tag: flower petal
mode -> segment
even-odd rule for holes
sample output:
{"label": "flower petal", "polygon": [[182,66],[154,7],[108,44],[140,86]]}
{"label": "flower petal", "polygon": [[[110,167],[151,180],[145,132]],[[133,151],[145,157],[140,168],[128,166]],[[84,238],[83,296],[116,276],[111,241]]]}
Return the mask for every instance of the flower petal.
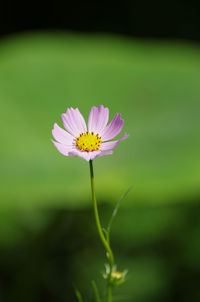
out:
{"label": "flower petal", "polygon": [[121,114],[117,113],[113,119],[109,124],[104,130],[102,133],[102,139],[103,141],[107,141],[113,138],[119,134],[123,126],[124,122],[125,121],[121,119]]}
{"label": "flower petal", "polygon": [[73,137],[73,136],[60,127],[59,127],[55,122],[54,127],[52,131],[52,134],[55,140],[57,140],[57,141],[66,145],[72,145],[72,142],[74,138]]}
{"label": "flower petal", "polygon": [[101,152],[103,151],[93,151],[91,152],[81,151],[77,149],[72,151],[71,151],[67,154],[70,156],[78,156],[86,160],[87,161],[92,160],[98,157],[106,155],[109,155],[113,153],[113,151]]}
{"label": "flower petal", "polygon": [[91,160],[90,159],[90,154],[91,152],[82,151],[77,149],[74,150],[70,152],[69,151],[69,156],[77,156],[82,158],[86,160],[87,161]]}
{"label": "flower petal", "polygon": [[110,150],[117,146],[121,140],[122,140],[126,139],[129,135],[126,133],[118,140],[117,140],[109,142],[102,143],[100,149],[102,150],[100,151],[105,151]]}
{"label": "flower petal", "polygon": [[97,107],[95,107],[93,106],[90,112],[88,120],[88,131],[91,132],[93,131],[96,135],[98,132],[101,137],[102,130],[103,131],[107,124],[109,116],[109,109],[103,107],[105,106],[101,105]]}
{"label": "flower petal", "polygon": [[65,114],[62,114],[62,118],[63,124],[67,131],[71,133],[73,136],[77,136],[82,132],[86,132],[87,130],[86,124],[85,121],[78,108],[74,109],[72,108],[68,108]]}
{"label": "flower petal", "polygon": [[107,155],[110,155],[114,152],[112,150],[108,151],[104,151],[106,152],[98,151],[98,153],[91,155],[91,160],[95,159],[95,158]]}
{"label": "flower petal", "polygon": [[66,156],[69,156],[69,151],[70,153],[73,149],[73,146],[67,146],[61,143],[56,142],[52,140],[53,143],[57,149],[60,153]]}

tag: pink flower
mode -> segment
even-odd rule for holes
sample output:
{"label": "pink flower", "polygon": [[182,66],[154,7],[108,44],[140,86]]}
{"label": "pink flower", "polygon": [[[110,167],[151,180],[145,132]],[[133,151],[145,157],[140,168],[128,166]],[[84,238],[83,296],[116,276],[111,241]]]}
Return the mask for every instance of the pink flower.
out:
{"label": "pink flower", "polygon": [[67,131],[61,128],[55,123],[52,132],[53,137],[58,142],[52,141],[59,152],[66,156],[77,156],[81,157],[87,161],[92,160],[96,158],[104,155],[108,155],[113,153],[112,149],[118,145],[120,141],[127,138],[129,136],[125,133],[119,140],[109,141],[118,135],[121,132],[124,122],[121,118],[121,115],[117,113],[111,122],[107,126],[109,115],[109,109],[103,107],[105,106],[101,105],[97,107],[92,107],[89,115],[88,124],[87,128],[85,121],[78,108],[75,109],[71,108],[67,109],[66,113],[62,115],[62,121],[64,126]]}

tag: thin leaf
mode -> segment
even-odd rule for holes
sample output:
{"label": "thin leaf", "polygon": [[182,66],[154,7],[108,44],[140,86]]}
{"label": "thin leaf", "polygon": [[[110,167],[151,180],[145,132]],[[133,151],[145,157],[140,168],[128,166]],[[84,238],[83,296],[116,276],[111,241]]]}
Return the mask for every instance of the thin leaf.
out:
{"label": "thin leaf", "polygon": [[116,204],[111,216],[110,220],[109,221],[107,229],[107,234],[108,240],[109,242],[110,231],[113,221],[117,213],[121,203],[126,196],[132,188],[132,184],[124,193]]}
{"label": "thin leaf", "polygon": [[83,302],[83,299],[81,294],[78,289],[74,288],[75,293],[77,298],[79,302]]}
{"label": "thin leaf", "polygon": [[94,280],[93,279],[92,284],[94,291],[96,299],[96,302],[101,302],[101,301],[98,289],[96,284]]}

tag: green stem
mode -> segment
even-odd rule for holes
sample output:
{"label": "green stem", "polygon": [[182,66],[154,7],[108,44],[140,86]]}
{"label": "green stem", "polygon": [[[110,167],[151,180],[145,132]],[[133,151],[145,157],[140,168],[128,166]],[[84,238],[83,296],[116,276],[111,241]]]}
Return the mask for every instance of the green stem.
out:
{"label": "green stem", "polygon": [[95,190],[94,178],[93,165],[92,160],[89,161],[90,167],[91,186],[92,193],[92,197],[94,208],[94,212],[97,229],[101,240],[105,248],[105,249],[109,256],[108,259],[109,259],[110,271],[110,275],[108,279],[107,296],[107,302],[111,302],[112,300],[112,286],[110,280],[111,282],[111,274],[113,267],[114,263],[114,259],[112,251],[110,246],[103,233],[102,229],[98,212]]}
{"label": "green stem", "polygon": [[107,302],[112,302],[112,287],[108,282],[107,291]]}

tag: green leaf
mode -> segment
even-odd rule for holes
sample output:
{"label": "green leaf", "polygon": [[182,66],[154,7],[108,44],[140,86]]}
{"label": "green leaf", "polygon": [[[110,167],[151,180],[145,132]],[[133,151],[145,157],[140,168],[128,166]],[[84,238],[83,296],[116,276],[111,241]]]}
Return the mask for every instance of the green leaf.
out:
{"label": "green leaf", "polygon": [[118,211],[121,204],[121,203],[125,197],[126,197],[130,190],[131,190],[132,186],[130,186],[124,193],[121,197],[116,204],[111,216],[111,217],[108,224],[107,231],[107,238],[109,242],[110,233],[110,230],[114,219],[117,214]]}
{"label": "green leaf", "polygon": [[96,302],[101,302],[101,301],[98,289],[95,281],[93,279],[92,284],[94,291],[96,299]]}
{"label": "green leaf", "polygon": [[83,302],[83,299],[81,294],[77,288],[74,288],[76,296],[79,302]]}

